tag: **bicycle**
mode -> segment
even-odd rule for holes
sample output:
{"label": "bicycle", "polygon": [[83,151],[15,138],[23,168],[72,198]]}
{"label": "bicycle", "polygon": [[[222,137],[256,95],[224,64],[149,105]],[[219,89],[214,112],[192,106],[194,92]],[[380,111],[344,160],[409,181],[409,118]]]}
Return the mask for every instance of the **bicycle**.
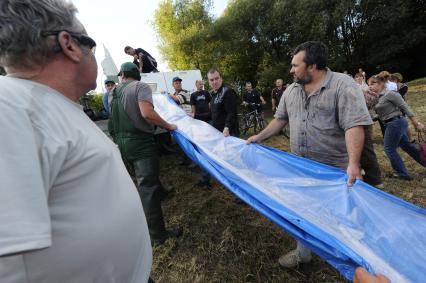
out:
{"label": "bicycle", "polygon": [[239,128],[241,133],[244,135],[247,133],[250,128],[253,128],[255,134],[256,132],[257,134],[257,130],[261,131],[265,128],[266,124],[266,123],[261,112],[258,111],[260,104],[252,103],[244,103],[244,102],[240,105],[246,106],[250,106],[255,109],[251,111],[243,110],[243,114],[238,114]]}

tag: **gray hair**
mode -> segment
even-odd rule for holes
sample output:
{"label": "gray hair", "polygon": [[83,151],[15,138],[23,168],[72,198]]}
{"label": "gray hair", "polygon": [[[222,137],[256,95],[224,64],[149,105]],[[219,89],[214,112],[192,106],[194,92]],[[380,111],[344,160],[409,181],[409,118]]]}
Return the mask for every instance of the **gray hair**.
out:
{"label": "gray hair", "polygon": [[64,0],[0,0],[0,66],[11,66],[32,67],[35,65],[44,65],[54,54],[52,43],[42,34],[47,31],[67,30],[72,31],[78,21],[75,16],[77,10],[73,4]]}

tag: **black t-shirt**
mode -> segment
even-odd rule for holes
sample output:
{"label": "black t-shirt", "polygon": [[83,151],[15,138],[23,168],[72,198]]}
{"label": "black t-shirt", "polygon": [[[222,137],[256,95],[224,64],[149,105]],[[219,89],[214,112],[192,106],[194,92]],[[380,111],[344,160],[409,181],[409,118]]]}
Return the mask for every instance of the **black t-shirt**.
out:
{"label": "black t-shirt", "polygon": [[262,95],[255,89],[254,89],[249,93],[250,92],[245,92],[243,95],[243,101],[249,103],[254,103],[259,105],[257,106],[253,105],[249,105],[248,108],[251,111],[255,109],[258,109],[258,111],[261,111],[262,109],[260,96]]}
{"label": "black t-shirt", "polygon": [[259,104],[261,103],[260,94],[257,90],[253,89],[250,93],[246,92],[243,95],[243,101],[249,103],[254,103]]}
{"label": "black t-shirt", "polygon": [[[157,70],[157,62],[155,58],[151,56],[148,52],[141,48],[137,48],[134,53],[138,55],[142,53],[142,61],[143,65],[142,69],[142,73],[149,73]],[[139,67],[139,63],[136,59],[132,62],[135,64]]]}
{"label": "black t-shirt", "polygon": [[284,91],[285,91],[285,87],[280,88],[282,89],[274,88],[272,91],[272,98],[276,101],[276,105],[278,105]]}
{"label": "black t-shirt", "polygon": [[195,113],[194,118],[200,120],[207,121],[211,120],[211,113],[210,109],[209,104],[211,101],[211,97],[210,93],[204,90],[200,90],[202,91],[197,91],[191,94],[190,100],[190,104],[194,106],[195,106]]}
{"label": "black t-shirt", "polygon": [[406,84],[402,84],[399,90],[398,89],[398,93],[404,98],[405,101],[405,95],[407,94],[408,90],[408,86]]}
{"label": "black t-shirt", "polygon": [[237,109],[237,103],[238,97],[235,91],[227,87],[222,85],[217,92],[212,91],[211,95],[212,97],[211,107],[212,115],[212,125],[217,129],[222,132],[225,127],[229,127],[230,135],[235,136],[239,136],[238,122],[237,117],[238,110]]}

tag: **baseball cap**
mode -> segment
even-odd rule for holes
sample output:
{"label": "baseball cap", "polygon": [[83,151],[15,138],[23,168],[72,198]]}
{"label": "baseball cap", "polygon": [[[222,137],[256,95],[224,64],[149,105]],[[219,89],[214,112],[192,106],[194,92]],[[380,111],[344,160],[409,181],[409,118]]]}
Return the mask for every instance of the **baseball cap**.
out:
{"label": "baseball cap", "polygon": [[119,71],[118,76],[120,76],[122,72],[126,72],[135,71],[139,72],[138,66],[131,62],[125,62],[127,63],[123,63],[120,68],[120,73]]}
{"label": "baseball cap", "polygon": [[115,81],[111,79],[106,79],[104,82],[104,84],[110,83],[114,83],[115,85]]}
{"label": "baseball cap", "polygon": [[179,77],[174,77],[172,81],[173,82],[177,81],[181,81],[183,80]]}

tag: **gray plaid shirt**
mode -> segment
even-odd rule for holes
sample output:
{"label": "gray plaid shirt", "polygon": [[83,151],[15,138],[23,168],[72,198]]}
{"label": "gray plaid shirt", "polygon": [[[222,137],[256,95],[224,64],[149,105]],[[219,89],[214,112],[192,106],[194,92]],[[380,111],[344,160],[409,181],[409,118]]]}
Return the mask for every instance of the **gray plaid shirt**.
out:
{"label": "gray plaid shirt", "polygon": [[290,132],[290,140],[291,152],[300,156],[333,166],[346,169],[348,162],[348,155],[345,140],[345,131],[353,127],[363,125],[371,125],[372,121],[368,112],[363,94],[360,88],[352,78],[344,74],[332,72],[330,69],[327,69],[326,77],[323,84],[320,89],[308,96],[305,93],[302,85],[294,83],[288,87],[281,98],[275,117],[276,118],[289,122]]}

